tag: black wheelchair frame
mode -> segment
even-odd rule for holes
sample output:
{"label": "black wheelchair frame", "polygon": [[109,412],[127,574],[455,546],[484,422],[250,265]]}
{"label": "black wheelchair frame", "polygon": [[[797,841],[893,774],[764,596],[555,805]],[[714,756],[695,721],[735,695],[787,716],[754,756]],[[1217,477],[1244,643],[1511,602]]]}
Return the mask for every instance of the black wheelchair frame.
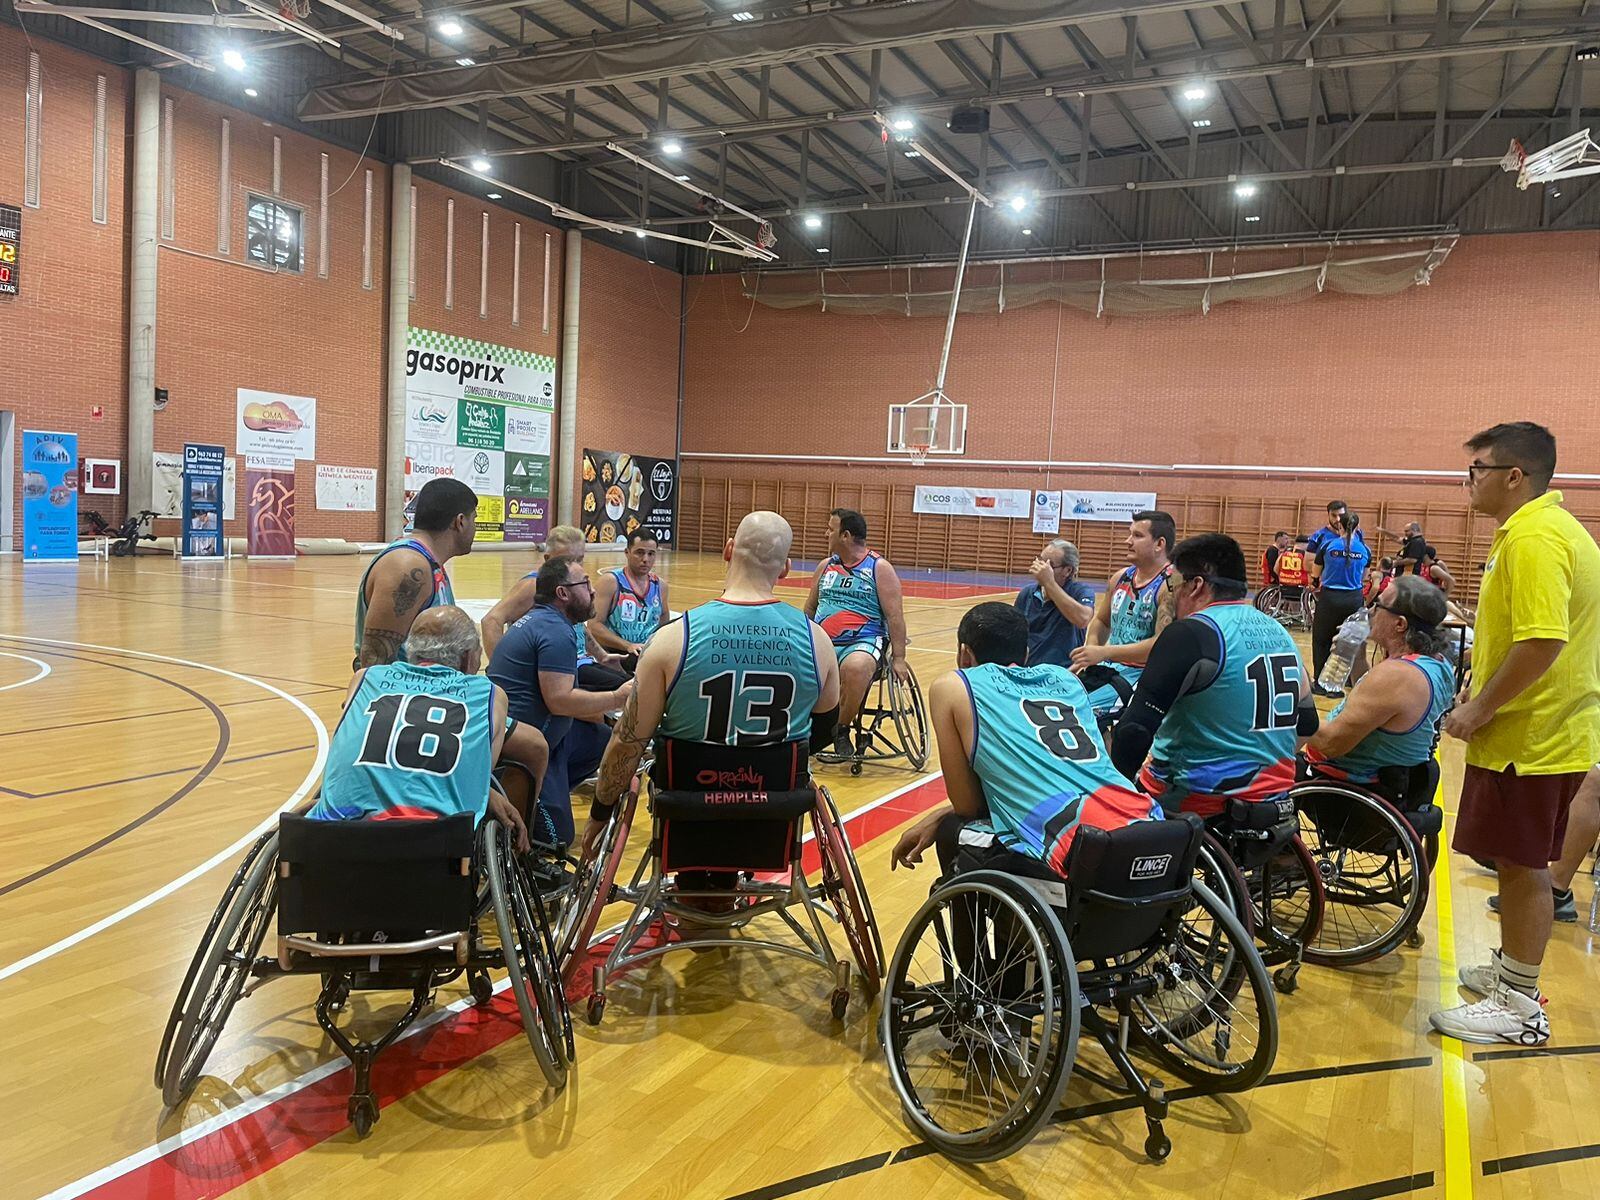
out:
{"label": "black wheelchair frame", "polygon": [[[277,828],[256,841],[233,876],[189,966],[163,1033],[154,1079],[169,1109],[181,1104],[197,1082],[229,1016],[241,996],[278,977],[319,974],[323,984],[316,1003],[317,1022],[354,1067],[354,1083],[346,1114],[360,1136],[366,1136],[379,1118],[370,1080],[373,1061],[414,1022],[439,988],[465,976],[475,1002],[486,1006],[495,992],[488,973],[505,967],[531,1049],[549,1086],[563,1088],[576,1051],[537,884],[513,846],[509,830],[490,817],[476,831],[470,813],[432,821],[319,821],[285,813]],[[408,1008],[375,1038],[357,1037],[338,1027],[336,1017],[353,991],[411,991]],[[478,921],[492,911],[499,945],[485,945]],[[258,954],[275,914],[279,928],[275,956]]]}
{"label": "black wheelchair frame", "polygon": [[[1133,1054],[1145,1055],[1204,1092],[1237,1092],[1259,1084],[1275,1061],[1279,1030],[1271,985],[1252,939],[1227,903],[1194,878],[1203,833],[1198,818],[1183,816],[1168,821],[1140,823],[1112,832],[1080,827],[1062,879],[1041,868],[1026,877],[993,870],[962,872],[939,881],[910,923],[890,962],[879,1028],[892,1079],[909,1126],[948,1157],[965,1162],[989,1161],[1017,1151],[1057,1114],[1076,1059],[1080,1031],[1093,1035],[1145,1112],[1147,1156],[1160,1161],[1172,1150],[1163,1126],[1168,1104],[1164,1085],[1141,1070]],[[960,1078],[960,1088],[932,1084],[910,1064],[914,1039],[928,1044],[927,1070],[943,1068]],[[925,968],[919,950],[931,930],[934,968]],[[991,1112],[975,1114],[981,1090]]]}
{"label": "black wheelchair frame", "polygon": [[905,760],[913,770],[920,771],[926,766],[929,756],[929,729],[924,700],[916,674],[908,667],[907,679],[903,684],[894,673],[887,652],[878,658],[874,675],[861,706],[849,727],[852,751],[848,758],[825,751],[814,756],[821,763],[848,763],[851,775],[859,777],[866,763],[885,763]]}

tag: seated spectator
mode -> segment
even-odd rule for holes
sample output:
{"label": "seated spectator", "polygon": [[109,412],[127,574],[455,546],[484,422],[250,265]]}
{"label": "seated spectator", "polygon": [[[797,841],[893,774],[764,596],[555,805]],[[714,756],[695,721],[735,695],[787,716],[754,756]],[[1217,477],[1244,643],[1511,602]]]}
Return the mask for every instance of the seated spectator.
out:
{"label": "seated spectator", "polygon": [[1052,664],[1070,667],[1072,651],[1084,643],[1086,630],[1094,615],[1095,593],[1089,585],[1078,579],[1079,551],[1071,541],[1056,539],[1047,544],[1028,569],[1033,582],[1023,587],[1013,603],[1029,624],[1027,665]]}

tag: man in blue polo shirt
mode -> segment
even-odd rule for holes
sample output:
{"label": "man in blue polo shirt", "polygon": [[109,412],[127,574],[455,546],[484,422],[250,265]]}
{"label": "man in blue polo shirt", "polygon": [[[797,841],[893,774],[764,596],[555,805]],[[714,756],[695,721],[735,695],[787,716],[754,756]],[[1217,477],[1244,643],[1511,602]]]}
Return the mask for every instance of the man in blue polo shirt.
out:
{"label": "man in blue polo shirt", "polygon": [[511,717],[539,729],[548,743],[550,759],[539,798],[538,817],[530,831],[534,840],[565,847],[575,835],[569,796],[573,785],[591,777],[597,768],[610,735],[603,716],[622,707],[634,687],[631,679],[613,691],[595,692],[576,688],[577,655],[574,629],[593,616],[593,588],[579,560],[558,554],[544,563],[537,576],[533,608],[508,628],[497,644],[487,672],[490,679],[506,691]]}
{"label": "man in blue polo shirt", "polygon": [[1347,512],[1347,506],[1343,500],[1332,500],[1326,506],[1327,516],[1326,523],[1304,539],[1306,543],[1307,559],[1314,562],[1318,553],[1327,542],[1342,537],[1343,533],[1341,522]]}
{"label": "man in blue polo shirt", "polygon": [[1080,559],[1078,549],[1069,540],[1057,539],[1047,544],[1028,570],[1033,582],[1023,587],[1013,603],[1028,622],[1028,644],[1027,665],[1052,664],[1070,668],[1072,651],[1084,643],[1086,630],[1094,615],[1095,594],[1092,588],[1077,578]]}

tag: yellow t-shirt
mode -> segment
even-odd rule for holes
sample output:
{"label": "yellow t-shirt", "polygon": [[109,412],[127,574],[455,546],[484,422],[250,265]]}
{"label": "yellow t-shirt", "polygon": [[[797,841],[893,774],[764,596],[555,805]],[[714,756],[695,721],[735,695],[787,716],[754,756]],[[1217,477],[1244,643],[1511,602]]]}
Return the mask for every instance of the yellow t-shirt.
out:
{"label": "yellow t-shirt", "polygon": [[1585,528],[1561,506],[1562,494],[1553,490],[1523,505],[1497,530],[1485,568],[1474,635],[1472,686],[1474,696],[1501,666],[1515,642],[1543,638],[1563,639],[1566,644],[1548,672],[1507,704],[1467,743],[1467,763],[1497,772],[1514,763],[1521,776],[1585,772],[1600,761],[1600,549]]}

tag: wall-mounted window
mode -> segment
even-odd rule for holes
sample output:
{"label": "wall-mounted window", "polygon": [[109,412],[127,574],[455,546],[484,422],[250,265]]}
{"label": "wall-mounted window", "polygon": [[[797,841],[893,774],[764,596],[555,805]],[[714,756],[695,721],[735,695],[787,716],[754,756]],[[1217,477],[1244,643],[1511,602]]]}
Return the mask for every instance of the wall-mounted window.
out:
{"label": "wall-mounted window", "polygon": [[248,198],[247,217],[247,255],[250,260],[264,266],[298,273],[303,270],[303,212],[300,208],[251,193]]}

